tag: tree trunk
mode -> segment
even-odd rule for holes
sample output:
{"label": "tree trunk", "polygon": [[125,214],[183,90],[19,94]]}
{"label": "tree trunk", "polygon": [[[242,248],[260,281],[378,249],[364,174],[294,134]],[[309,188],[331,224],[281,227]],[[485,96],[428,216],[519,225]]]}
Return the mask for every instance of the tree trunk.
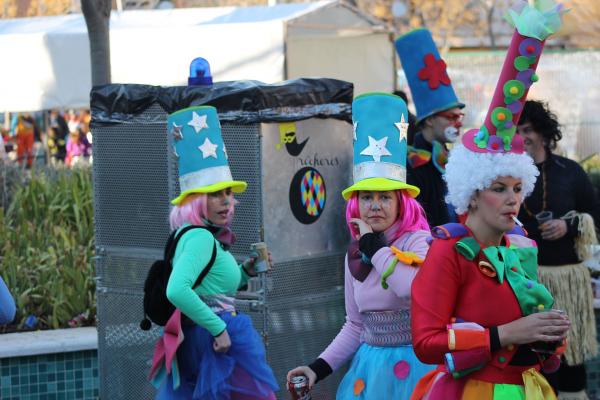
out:
{"label": "tree trunk", "polygon": [[81,0],[81,6],[87,26],[90,45],[92,84],[93,86],[107,84],[111,82],[110,51],[109,23],[112,1],[110,0]]}
{"label": "tree trunk", "polygon": [[495,5],[493,4],[492,3],[487,13],[488,37],[489,36],[490,41],[490,45],[492,49],[495,49],[496,45],[495,40],[495,35],[493,31],[493,18],[495,9]]}

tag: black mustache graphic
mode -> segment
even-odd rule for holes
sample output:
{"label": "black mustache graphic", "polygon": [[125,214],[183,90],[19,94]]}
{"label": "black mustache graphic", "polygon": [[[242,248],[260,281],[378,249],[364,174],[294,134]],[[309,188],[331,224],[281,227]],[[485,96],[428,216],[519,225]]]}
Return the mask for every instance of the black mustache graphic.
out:
{"label": "black mustache graphic", "polygon": [[303,142],[299,143],[298,144],[297,140],[295,136],[291,142],[287,143],[286,144],[286,148],[288,152],[291,156],[298,156],[302,151],[309,139],[310,138],[306,138]]}

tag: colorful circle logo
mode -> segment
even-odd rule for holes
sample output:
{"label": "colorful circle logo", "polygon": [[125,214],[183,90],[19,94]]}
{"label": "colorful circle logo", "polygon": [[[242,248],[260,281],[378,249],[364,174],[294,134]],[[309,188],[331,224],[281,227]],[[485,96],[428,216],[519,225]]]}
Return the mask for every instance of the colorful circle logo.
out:
{"label": "colorful circle logo", "polygon": [[310,224],[315,222],[323,212],[326,202],[326,189],[325,182],[321,174],[315,169],[311,167],[306,167],[299,170],[294,176],[290,185],[289,198],[291,210],[297,220],[304,224]]}

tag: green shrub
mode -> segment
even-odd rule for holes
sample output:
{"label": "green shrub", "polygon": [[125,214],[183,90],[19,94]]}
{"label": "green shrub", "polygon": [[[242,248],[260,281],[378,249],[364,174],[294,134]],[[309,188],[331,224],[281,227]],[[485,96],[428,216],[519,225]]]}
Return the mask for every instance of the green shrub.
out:
{"label": "green shrub", "polygon": [[93,210],[91,168],[80,168],[71,170],[64,168],[35,169],[30,176],[21,173],[21,183],[17,179],[4,187],[8,194],[8,205],[6,209],[0,207],[0,229],[1,273],[17,304],[17,315],[14,323],[22,327],[28,316],[32,315],[37,318],[37,328],[52,329],[68,327],[70,320],[81,314],[87,315],[87,323],[95,317],[95,285],[92,261],[93,255]]}
{"label": "green shrub", "polygon": [[596,190],[597,196],[600,196],[600,155],[597,153],[581,161],[580,163],[584,169],[587,173],[593,186]]}

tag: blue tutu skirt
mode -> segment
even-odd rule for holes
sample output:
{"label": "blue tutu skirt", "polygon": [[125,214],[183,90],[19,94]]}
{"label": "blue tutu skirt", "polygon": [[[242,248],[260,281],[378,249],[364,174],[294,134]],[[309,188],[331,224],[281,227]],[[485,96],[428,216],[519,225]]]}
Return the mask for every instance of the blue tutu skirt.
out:
{"label": "blue tutu skirt", "polygon": [[413,347],[409,345],[393,347],[377,347],[362,343],[353,359],[349,370],[344,377],[338,388],[336,398],[338,400],[379,400],[383,399],[408,400],[420,378],[428,372],[435,369],[436,365],[428,365],[420,362],[413,351]]}
{"label": "blue tutu skirt", "polygon": [[190,400],[275,400],[274,392],[279,389],[272,371],[267,364],[265,350],[262,340],[252,325],[251,319],[246,314],[226,312],[218,315],[226,324],[232,345],[227,353],[216,353],[213,348],[214,338],[207,330],[197,325],[183,326],[184,340],[177,351],[177,360],[180,377],[180,386],[173,390],[173,380],[170,374],[159,389],[156,399],[161,400],[173,399]]}

